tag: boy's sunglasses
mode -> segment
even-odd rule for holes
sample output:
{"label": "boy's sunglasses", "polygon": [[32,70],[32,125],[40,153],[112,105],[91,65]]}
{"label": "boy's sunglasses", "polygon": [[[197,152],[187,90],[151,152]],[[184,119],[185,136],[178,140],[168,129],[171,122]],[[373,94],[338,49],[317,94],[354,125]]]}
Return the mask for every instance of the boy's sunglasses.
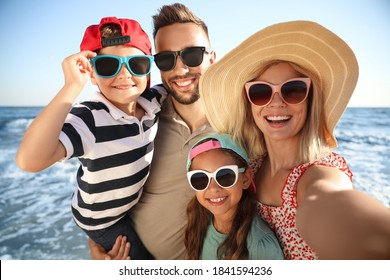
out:
{"label": "boy's sunglasses", "polygon": [[175,68],[177,57],[180,56],[183,63],[189,67],[196,67],[200,65],[203,61],[204,53],[210,53],[210,51],[204,47],[195,46],[193,47],[188,47],[179,51],[167,51],[158,53],[154,55],[154,59],[157,66],[161,71],[169,71]]}
{"label": "boy's sunglasses", "polygon": [[262,107],[267,106],[272,100],[275,93],[278,92],[282,100],[286,103],[292,105],[296,105],[301,103],[307,98],[311,82],[310,78],[296,78],[285,81],[283,84],[275,85],[262,81],[257,81],[249,82],[245,84],[245,88],[249,101],[254,105]]}
{"label": "boy's sunglasses", "polygon": [[97,75],[104,78],[111,78],[117,75],[120,71],[124,62],[129,72],[134,76],[144,76],[150,74],[152,64],[154,59],[153,56],[143,55],[137,55],[125,57],[110,55],[98,55],[90,60],[94,68]]}
{"label": "boy's sunglasses", "polygon": [[236,184],[238,177],[238,173],[241,173],[245,171],[245,168],[240,168],[236,165],[226,165],[228,166],[223,166],[211,173],[203,170],[195,170],[187,172],[187,176],[190,186],[196,191],[202,191],[207,189],[210,184],[212,177],[220,187],[225,188],[229,188]]}

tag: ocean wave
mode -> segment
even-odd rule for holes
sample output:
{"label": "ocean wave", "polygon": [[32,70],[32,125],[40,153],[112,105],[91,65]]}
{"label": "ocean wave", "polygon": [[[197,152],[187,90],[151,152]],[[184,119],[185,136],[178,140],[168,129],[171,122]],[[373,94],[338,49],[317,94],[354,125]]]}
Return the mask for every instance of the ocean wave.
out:
{"label": "ocean wave", "polygon": [[341,127],[346,127],[349,129],[355,129],[360,130],[365,129],[370,130],[373,128],[387,128],[388,131],[389,129],[390,112],[389,108],[347,108],[346,112],[343,115],[338,125]]}
{"label": "ocean wave", "polygon": [[377,133],[364,131],[357,131],[339,130],[335,130],[335,136],[339,143],[353,143],[364,144],[375,145],[390,146],[390,133],[380,132]]}
{"label": "ocean wave", "polygon": [[2,120],[0,123],[0,133],[6,132],[7,133],[18,134],[22,132],[24,133],[33,120],[33,118],[21,118],[23,119],[7,120]]}
{"label": "ocean wave", "polygon": [[77,166],[74,161],[69,161],[63,164],[57,164],[37,174],[28,173],[19,169],[14,165],[7,166],[6,171],[1,180],[2,192],[0,199],[0,205],[3,210],[0,216],[0,259],[89,259],[86,235],[75,224],[72,218],[70,206],[72,194],[75,188],[75,173]]}

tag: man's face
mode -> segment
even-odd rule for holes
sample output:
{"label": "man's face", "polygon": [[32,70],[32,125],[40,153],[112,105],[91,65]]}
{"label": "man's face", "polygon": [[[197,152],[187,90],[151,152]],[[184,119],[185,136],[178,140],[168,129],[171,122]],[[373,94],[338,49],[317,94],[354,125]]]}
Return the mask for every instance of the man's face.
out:
{"label": "man's face", "polygon": [[[199,91],[198,86],[200,77],[215,60],[215,53],[213,52],[209,53],[205,52],[202,63],[196,67],[189,67],[183,63],[182,59],[178,57],[174,69],[167,71],[161,71],[161,79],[166,88],[176,101],[182,104],[191,104],[199,99]],[[155,45],[156,53],[168,51],[180,51],[187,47],[198,46],[209,48],[210,44],[205,33],[200,27],[193,23],[177,23],[172,25],[161,28],[157,33],[155,39]]]}

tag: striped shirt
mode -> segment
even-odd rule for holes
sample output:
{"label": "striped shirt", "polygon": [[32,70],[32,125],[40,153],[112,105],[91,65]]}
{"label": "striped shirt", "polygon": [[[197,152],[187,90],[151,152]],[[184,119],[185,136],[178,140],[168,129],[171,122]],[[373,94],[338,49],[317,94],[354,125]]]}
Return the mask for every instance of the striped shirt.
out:
{"label": "striped shirt", "polygon": [[144,109],[145,113],[141,120],[133,116],[127,115],[112,104],[100,93],[96,93],[91,101],[81,103],[73,107],[67,117],[59,137],[66,150],[66,159],[77,157],[81,164],[77,174],[77,187],[72,198],[72,211],[74,219],[78,226],[86,230],[97,230],[109,227],[125,215],[138,201],[142,193],[142,187],[148,176],[154,149],[153,142],[157,133],[158,117],[161,110],[161,105],[166,96],[165,89],[161,86],[157,86],[145,92],[137,99],[137,103]]}

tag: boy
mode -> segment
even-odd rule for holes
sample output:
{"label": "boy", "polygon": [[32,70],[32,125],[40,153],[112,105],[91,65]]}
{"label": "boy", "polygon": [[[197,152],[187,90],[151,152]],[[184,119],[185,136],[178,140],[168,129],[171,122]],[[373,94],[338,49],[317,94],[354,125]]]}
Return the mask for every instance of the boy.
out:
{"label": "boy", "polygon": [[[118,19],[114,17],[102,18],[100,25],[92,25],[87,28],[80,46],[80,52],[65,59],[62,64],[66,83],[48,106],[38,116],[29,127],[23,139],[17,154],[17,163],[22,169],[32,172],[40,171],[61,160],[77,157],[81,163],[77,176],[77,188],[72,199],[72,211],[75,222],[81,228],[96,242],[107,249],[111,249],[118,235],[125,235],[131,243],[130,258],[135,259],[152,259],[132,228],[127,214],[130,208],[137,203],[142,193],[142,187],[148,176],[154,148],[153,141],[157,132],[158,116],[164,96],[149,87],[150,72],[153,60],[149,38],[136,21],[128,19]],[[88,75],[99,90],[89,102],[84,102],[71,108],[88,79]]]}

